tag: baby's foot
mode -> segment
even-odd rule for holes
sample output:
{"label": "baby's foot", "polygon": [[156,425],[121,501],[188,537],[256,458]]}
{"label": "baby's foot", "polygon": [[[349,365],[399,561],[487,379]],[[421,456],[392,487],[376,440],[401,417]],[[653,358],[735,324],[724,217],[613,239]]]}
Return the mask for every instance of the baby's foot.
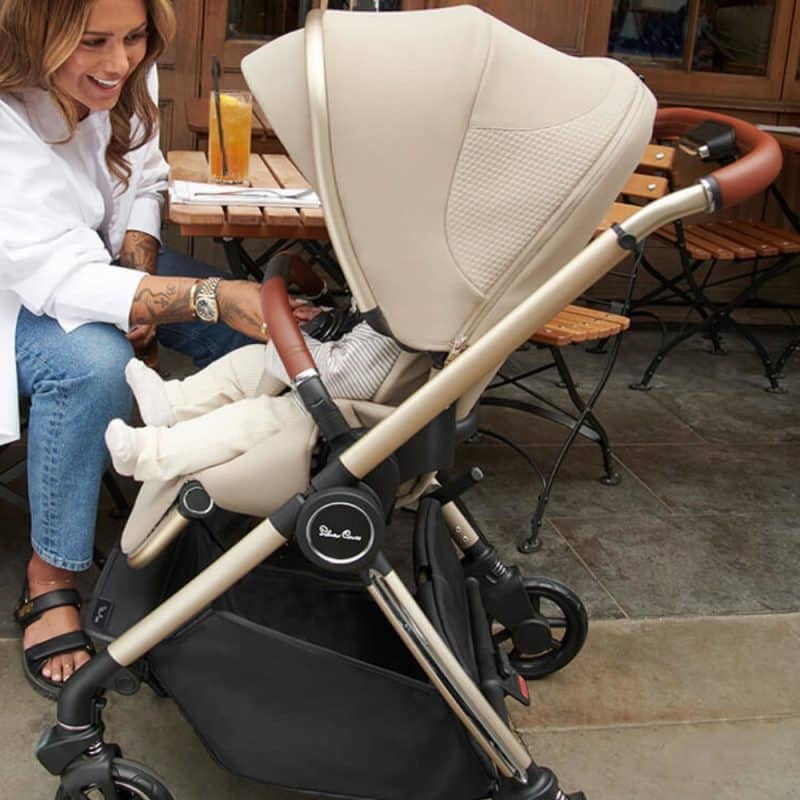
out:
{"label": "baby's foot", "polygon": [[139,454],[139,448],[134,429],[125,424],[122,420],[117,418],[110,421],[105,434],[105,441],[115,469],[119,474],[129,476],[134,474]]}
{"label": "baby's foot", "polygon": [[136,399],[142,420],[146,425],[159,426],[172,426],[176,421],[169,402],[164,382],[155,370],[150,368],[137,358],[132,358],[125,367],[125,377]]}

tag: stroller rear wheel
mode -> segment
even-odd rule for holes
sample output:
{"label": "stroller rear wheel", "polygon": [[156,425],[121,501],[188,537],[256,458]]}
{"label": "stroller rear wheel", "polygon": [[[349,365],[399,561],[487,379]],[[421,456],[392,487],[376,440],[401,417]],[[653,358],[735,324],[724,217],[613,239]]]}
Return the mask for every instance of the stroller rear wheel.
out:
{"label": "stroller rear wheel", "polygon": [[[157,775],[143,765],[133,761],[119,758],[114,758],[111,764],[112,777],[118,800],[175,800],[173,795]],[[68,794],[64,787],[60,787],[54,800],[77,800],[84,798],[88,800],[104,800],[105,794],[101,787],[89,785],[81,788],[79,796]]]}
{"label": "stroller rear wheel", "polygon": [[[514,669],[526,680],[541,678],[563,668],[577,655],[584,643],[588,630],[588,617],[582,601],[569,587],[557,581],[541,577],[527,577],[522,580],[529,599],[536,611],[547,619],[551,632],[551,640],[548,648],[535,653],[523,652],[512,646],[508,653],[509,660]],[[493,621],[492,632],[495,643],[500,646],[510,641],[512,634],[504,625]]]}

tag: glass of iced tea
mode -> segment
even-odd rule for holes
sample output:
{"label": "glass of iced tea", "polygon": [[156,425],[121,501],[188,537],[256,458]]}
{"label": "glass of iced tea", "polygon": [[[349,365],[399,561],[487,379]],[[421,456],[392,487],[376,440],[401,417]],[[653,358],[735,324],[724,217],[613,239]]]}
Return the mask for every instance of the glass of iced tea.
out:
{"label": "glass of iced tea", "polygon": [[[208,156],[211,179],[215,182],[237,184],[247,181],[251,146],[252,124],[252,99],[249,92],[224,90],[219,92],[219,103],[213,90],[210,95],[209,108],[209,149]],[[217,112],[218,105],[221,118],[222,138],[225,154],[224,160],[220,143],[220,129]]]}

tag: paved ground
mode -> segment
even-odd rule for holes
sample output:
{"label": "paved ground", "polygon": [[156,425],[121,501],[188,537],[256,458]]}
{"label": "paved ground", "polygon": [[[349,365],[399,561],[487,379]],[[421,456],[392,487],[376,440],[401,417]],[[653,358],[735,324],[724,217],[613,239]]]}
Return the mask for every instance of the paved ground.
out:
{"label": "paved ground", "polygon": [[[459,449],[460,464],[479,464],[488,476],[468,497],[471,508],[504,555],[530,572],[560,578],[574,587],[586,602],[594,624],[582,655],[565,671],[532,686],[536,701],[530,710],[514,710],[514,719],[537,760],[555,768],[566,789],[583,788],[591,800],[615,800],[627,796],[660,800],[720,798],[735,800],[788,800],[800,795],[800,684],[796,666],[800,660],[800,527],[797,522],[800,442],[800,360],[790,361],[786,395],[767,394],[754,357],[733,339],[728,357],[709,356],[702,342],[690,342],[666,361],[651,393],[641,394],[626,387],[641,374],[658,334],[634,331],[626,340],[621,358],[597,411],[609,431],[623,482],[614,488],[600,485],[601,463],[594,444],[578,442],[563,465],[544,519],[542,551],[533,556],[520,555],[514,545],[524,534],[536,492],[529,466],[511,451],[485,437]],[[159,700],[146,688],[134,698],[113,698],[107,717],[110,738],[121,742],[128,757],[142,760],[164,776],[179,800],[246,798],[285,800],[299,796],[232,778],[211,761],[172,703]],[[29,692],[21,674],[16,633],[7,616],[0,624],[0,701],[4,710],[0,723],[2,796],[41,799],[53,797],[57,785],[36,764],[30,754],[41,730],[53,720],[53,706]],[[553,459],[561,429],[510,411],[484,413],[481,424],[511,435],[542,465]],[[27,522],[23,513],[2,506],[0,593],[7,610],[14,606],[26,550]],[[580,380],[597,370],[597,357],[570,350]],[[103,504],[100,539],[108,543],[119,529]],[[788,329],[768,332],[768,347],[776,353],[791,334]],[[541,377],[535,385],[552,398],[563,398],[563,391]],[[533,363],[535,352],[516,355],[516,363]]]}

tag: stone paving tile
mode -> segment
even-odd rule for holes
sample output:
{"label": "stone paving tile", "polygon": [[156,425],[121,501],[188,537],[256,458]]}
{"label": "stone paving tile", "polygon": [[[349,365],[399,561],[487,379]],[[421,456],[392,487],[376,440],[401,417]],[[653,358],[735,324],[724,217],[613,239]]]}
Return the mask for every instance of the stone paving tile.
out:
{"label": "stone paving tile", "polygon": [[796,393],[777,394],[765,392],[760,393],[745,391],[736,394],[707,391],[701,392],[681,391],[671,392],[648,393],[649,397],[671,413],[706,442],[737,445],[789,442],[800,442],[800,404]]}
{"label": "stone paving tile", "polygon": [[[800,503],[800,486],[795,465],[800,464],[800,444],[768,444],[759,445],[709,445],[701,447],[687,447],[679,445],[666,445],[655,450],[645,447],[623,445],[616,449],[616,458],[675,513],[732,513],[736,514],[760,512],[796,511]],[[650,509],[640,509],[648,514]]]}
{"label": "stone paving tile", "polygon": [[800,613],[680,619],[598,621],[590,625],[588,639],[580,655],[562,671],[529,685],[534,701],[529,708],[512,705],[515,722],[522,731],[545,733],[553,729],[591,727],[602,728],[741,720],[768,717],[800,717],[800,691],[796,668],[800,655]]}
{"label": "stone paving tile", "polygon": [[771,514],[755,515],[713,515],[660,518],[637,514],[628,517],[593,520],[556,518],[551,522],[628,616],[636,618],[678,615],[703,615],[797,610],[800,606],[800,583],[797,579],[797,566],[800,561],[800,530],[795,513]]}
{"label": "stone paving tile", "polygon": [[607,589],[578,557],[570,545],[549,522],[545,522],[541,535],[542,546],[539,551],[527,554],[520,553],[517,547],[520,538],[526,531],[526,526],[507,519],[487,520],[477,520],[482,530],[503,560],[509,565],[517,565],[524,576],[541,576],[560,581],[576,592],[585,606],[591,619],[617,618],[624,616],[622,609]]}
{"label": "stone paving tile", "polygon": [[589,800],[618,800],[624,798],[655,800],[795,800],[800,794],[800,763],[797,758],[800,747],[800,718],[757,720],[733,723],[729,722],[550,732],[545,736],[530,734],[524,737],[536,761],[553,769],[566,791],[584,790]]}
{"label": "stone paving tile", "polygon": [[[638,480],[625,464],[615,463],[615,469],[623,480],[616,486],[603,485],[599,480],[605,475],[602,460],[597,449],[581,447],[570,451],[565,458],[553,487],[544,519],[560,516],[589,516],[624,515],[639,512],[662,516],[669,513],[669,508]],[[476,515],[482,518],[502,519],[509,516],[515,519],[530,518],[540,492],[540,484],[534,472],[521,457],[508,447],[487,444],[482,440],[476,444],[467,443],[459,447],[457,455],[457,469],[465,469],[470,466],[479,466],[487,477],[465,496],[465,500]],[[548,468],[559,451],[552,447],[528,447],[526,451],[542,469]]]}
{"label": "stone paving tile", "polygon": [[[703,438],[657,395],[633,392],[625,388],[608,386],[595,407],[595,416],[606,431],[612,448],[621,444],[637,444],[684,443],[688,445],[703,443]],[[480,427],[506,436],[519,445],[561,445],[569,432],[567,428],[529,413],[502,407],[481,406],[479,417]],[[565,390],[550,386],[536,388],[544,398],[575,415]],[[572,446],[597,448],[597,444],[582,436],[578,436]],[[513,392],[505,390],[504,395],[517,400],[531,400],[520,389]],[[544,404],[532,400],[535,405]]]}

